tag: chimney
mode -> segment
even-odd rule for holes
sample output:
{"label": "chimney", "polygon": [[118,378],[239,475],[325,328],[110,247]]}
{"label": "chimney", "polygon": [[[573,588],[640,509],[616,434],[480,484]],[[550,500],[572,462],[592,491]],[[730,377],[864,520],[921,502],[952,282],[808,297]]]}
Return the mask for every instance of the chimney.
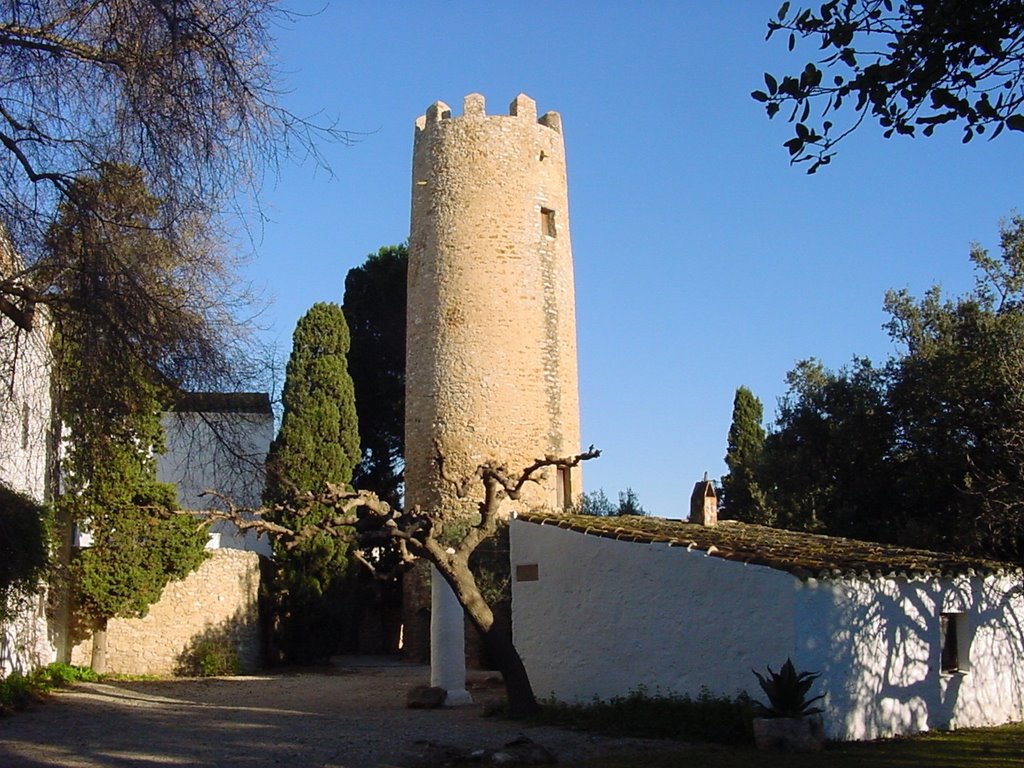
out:
{"label": "chimney", "polygon": [[690,509],[689,522],[696,523],[709,527],[714,527],[718,520],[718,509],[717,494],[713,484],[705,473],[703,480],[695,484],[690,501]]}

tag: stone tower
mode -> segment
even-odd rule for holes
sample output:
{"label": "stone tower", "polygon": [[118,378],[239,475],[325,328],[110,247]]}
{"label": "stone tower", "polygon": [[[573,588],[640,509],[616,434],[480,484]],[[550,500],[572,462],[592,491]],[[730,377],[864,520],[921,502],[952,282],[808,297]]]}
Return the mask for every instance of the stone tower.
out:
{"label": "stone tower", "polygon": [[[474,93],[465,97],[462,116],[453,117],[449,106],[437,101],[416,121],[408,282],[405,480],[406,504],[443,509],[448,516],[472,511],[474,500],[456,498],[454,482],[470,478],[481,463],[497,460],[514,473],[546,455],[568,456],[580,451],[573,270],[570,239],[565,158],[560,116],[554,111],[537,118],[535,102],[521,93],[511,104],[508,115],[486,116],[484,97]],[[582,492],[580,469],[558,472],[551,468],[524,504],[562,508]],[[439,475],[437,457],[443,457],[445,481]]]}

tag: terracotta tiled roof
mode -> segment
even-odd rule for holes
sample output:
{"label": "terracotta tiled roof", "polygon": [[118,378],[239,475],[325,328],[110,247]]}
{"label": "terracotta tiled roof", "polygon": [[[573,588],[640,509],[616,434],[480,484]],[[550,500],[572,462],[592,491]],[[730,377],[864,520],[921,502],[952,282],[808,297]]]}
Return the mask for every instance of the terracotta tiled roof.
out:
{"label": "terracotta tiled roof", "polygon": [[597,517],[538,511],[518,513],[517,518],[532,523],[555,526],[585,534],[647,544],[659,543],[703,551],[709,555],[738,562],[761,565],[789,572],[801,578],[835,579],[853,576],[889,576],[1024,573],[1020,565],[990,560],[822,535],[791,531],[732,521],[721,521],[713,528],[689,522],[652,517]]}

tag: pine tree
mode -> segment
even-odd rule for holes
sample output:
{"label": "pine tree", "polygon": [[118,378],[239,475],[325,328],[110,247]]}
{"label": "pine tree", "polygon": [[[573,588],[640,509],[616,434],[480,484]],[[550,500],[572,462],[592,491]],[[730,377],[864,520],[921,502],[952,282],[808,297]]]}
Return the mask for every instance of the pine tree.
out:
{"label": "pine tree", "polygon": [[757,482],[756,473],[765,442],[765,433],[762,425],[763,407],[760,401],[747,387],[741,386],[736,390],[731,424],[728,436],[728,446],[725,460],[730,472],[721,478],[724,500],[723,509],[729,518],[749,522],[769,524],[773,521],[766,505],[764,495]]}
{"label": "pine tree", "polygon": [[404,444],[405,377],[407,245],[381,247],[377,254],[370,254],[364,264],[349,271],[345,279],[344,311],[351,333],[351,349],[348,360],[355,389],[363,457],[354,474],[354,484],[361,489],[372,491],[393,506],[400,506]]}
{"label": "pine tree", "polygon": [[[285,504],[303,492],[323,490],[327,483],[347,485],[360,458],[358,425],[354,391],[346,360],[351,338],[342,308],[334,304],[317,303],[299,320],[293,338],[293,349],[287,366],[283,397],[284,409],[281,426],[268,455],[265,500],[268,504]],[[351,586],[354,564],[350,563],[347,543],[322,532],[292,549],[275,548],[276,571],[272,589],[278,628],[278,650],[288,662],[314,663],[336,651],[351,628],[347,619],[351,614]],[[321,523],[333,515],[333,509],[314,506],[303,510],[301,516],[285,509],[276,514],[277,522],[294,529]]]}

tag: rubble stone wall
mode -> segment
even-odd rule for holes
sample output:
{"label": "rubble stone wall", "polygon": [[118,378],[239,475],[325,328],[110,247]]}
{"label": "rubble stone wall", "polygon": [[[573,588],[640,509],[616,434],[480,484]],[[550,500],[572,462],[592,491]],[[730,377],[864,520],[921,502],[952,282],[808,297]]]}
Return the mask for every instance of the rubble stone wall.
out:
{"label": "rubble stone wall", "polygon": [[[241,671],[254,671],[262,662],[257,598],[260,579],[259,557],[255,552],[232,549],[215,549],[199,569],[166,587],[161,598],[142,619],[113,619],[108,624],[108,672],[119,674],[143,674],[170,675],[184,670],[199,641],[228,642],[237,654]],[[73,647],[71,658],[73,664],[89,665],[92,649],[91,639],[87,639]]]}

